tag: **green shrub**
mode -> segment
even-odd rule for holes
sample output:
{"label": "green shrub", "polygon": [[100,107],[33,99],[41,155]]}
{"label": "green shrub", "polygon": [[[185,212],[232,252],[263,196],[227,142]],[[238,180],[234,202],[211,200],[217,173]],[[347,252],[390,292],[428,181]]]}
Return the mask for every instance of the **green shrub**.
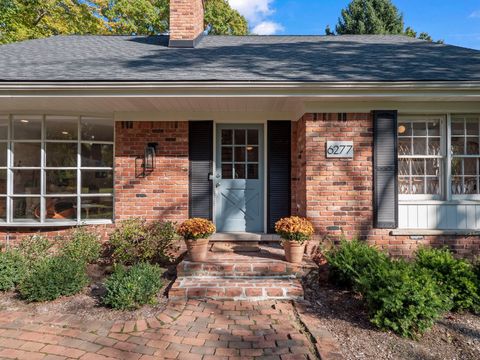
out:
{"label": "green shrub", "polygon": [[439,285],[444,293],[452,300],[452,310],[468,310],[476,312],[480,312],[480,298],[477,278],[472,264],[465,260],[461,259],[456,259],[448,249],[431,249],[423,248],[417,251],[415,261],[417,267],[428,270]]}
{"label": "green shrub", "polygon": [[63,256],[54,256],[37,261],[31,270],[21,282],[18,287],[19,292],[22,298],[28,301],[42,301],[53,300],[59,297],[76,294],[88,283],[88,278],[86,272],[84,261]]}
{"label": "green shrub", "polygon": [[164,262],[170,260],[169,252],[176,237],[175,224],[171,222],[160,222],[146,223],[146,221],[141,219],[130,219],[122,222],[110,236],[110,244],[113,250],[113,257],[115,262],[123,264],[133,264],[141,262]]}
{"label": "green shrub", "polygon": [[86,263],[93,263],[97,261],[100,256],[101,245],[98,234],[81,227],[78,227],[69,234],[69,238],[62,242],[60,253],[65,256],[73,259],[77,259]]}
{"label": "green shrub", "polygon": [[49,240],[45,237],[41,235],[33,235],[23,239],[20,243],[18,249],[21,255],[25,258],[29,265],[39,260],[51,255],[51,250],[54,244]]}
{"label": "green shrub", "polygon": [[342,240],[339,246],[333,248],[325,254],[329,265],[330,277],[332,281],[338,285],[351,287],[355,285],[360,277],[364,274],[375,270],[379,267],[383,268],[389,266],[389,261],[388,256],[377,249],[369,246],[365,243],[355,240],[350,241]]}
{"label": "green shrub", "polygon": [[360,289],[366,301],[369,310],[372,323],[384,330],[391,330],[404,337],[416,338],[434,325],[435,321],[448,309],[448,300],[431,276],[430,272],[424,269],[420,269],[404,261],[391,261],[389,266],[378,267],[372,272],[362,274],[358,280]]}
{"label": "green shrub", "polygon": [[18,251],[9,250],[4,252],[0,252],[0,291],[4,291],[11,290],[19,283],[24,276],[26,271],[26,264],[24,259]]}
{"label": "green shrub", "polygon": [[138,308],[145,304],[151,304],[155,302],[156,295],[164,283],[161,278],[163,270],[159,266],[146,263],[139,263],[128,269],[121,265],[116,267],[115,271],[107,280],[105,284],[106,289],[106,293],[103,299],[104,304],[115,309],[125,310]]}

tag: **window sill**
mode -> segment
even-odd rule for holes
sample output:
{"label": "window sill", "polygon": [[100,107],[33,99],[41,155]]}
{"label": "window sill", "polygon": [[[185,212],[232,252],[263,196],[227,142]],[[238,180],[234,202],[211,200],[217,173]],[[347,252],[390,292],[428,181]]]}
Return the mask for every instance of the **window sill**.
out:
{"label": "window sill", "polygon": [[110,220],[98,220],[96,221],[84,221],[80,223],[76,222],[51,222],[43,223],[29,222],[7,223],[0,223],[0,228],[59,228],[80,226],[97,225],[109,225],[115,223]]}
{"label": "window sill", "polygon": [[480,236],[480,230],[461,230],[463,229],[455,230],[450,230],[428,229],[398,229],[390,231],[390,235],[395,236],[429,236],[446,235],[469,236]]}
{"label": "window sill", "polygon": [[452,200],[448,201],[444,200],[431,200],[427,199],[421,200],[422,199],[414,200],[405,200],[399,199],[399,205],[470,205],[480,205],[480,200],[473,200],[475,199],[469,200]]}

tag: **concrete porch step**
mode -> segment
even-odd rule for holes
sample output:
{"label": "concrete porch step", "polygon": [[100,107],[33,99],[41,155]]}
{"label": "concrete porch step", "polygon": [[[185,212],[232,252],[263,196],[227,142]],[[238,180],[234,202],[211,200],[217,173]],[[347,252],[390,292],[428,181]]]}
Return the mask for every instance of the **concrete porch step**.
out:
{"label": "concrete porch step", "polygon": [[300,280],[295,278],[279,278],[263,277],[257,278],[253,277],[239,278],[205,277],[184,277],[178,279],[170,290],[169,295],[170,299],[195,299],[206,298],[218,300],[246,300],[250,301],[267,300],[296,300],[303,299],[303,289]]}
{"label": "concrete porch step", "polygon": [[215,233],[210,239],[211,242],[271,242],[280,242],[281,238],[275,234],[253,233],[249,232],[227,233],[223,233]]}

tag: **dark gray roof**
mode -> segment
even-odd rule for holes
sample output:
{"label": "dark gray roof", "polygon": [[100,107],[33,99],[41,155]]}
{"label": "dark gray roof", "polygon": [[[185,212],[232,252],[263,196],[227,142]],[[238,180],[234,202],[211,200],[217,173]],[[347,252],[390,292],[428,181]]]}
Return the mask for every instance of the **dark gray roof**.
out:
{"label": "dark gray roof", "polygon": [[437,44],[400,36],[205,36],[196,49],[177,49],[168,47],[168,36],[57,36],[46,39],[28,41],[0,46],[0,81],[147,81],[313,81],[326,82],[349,81],[453,81],[480,80],[480,51],[448,45]]}

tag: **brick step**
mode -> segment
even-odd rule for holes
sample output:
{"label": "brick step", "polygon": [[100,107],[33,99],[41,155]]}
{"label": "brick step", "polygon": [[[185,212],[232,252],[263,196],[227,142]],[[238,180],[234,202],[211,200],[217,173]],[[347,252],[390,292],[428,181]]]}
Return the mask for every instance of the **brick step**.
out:
{"label": "brick step", "polygon": [[195,299],[206,298],[218,300],[246,300],[250,301],[269,300],[296,300],[303,299],[303,289],[300,280],[295,278],[282,278],[264,277],[258,278],[254,277],[242,278],[200,277],[179,277],[169,291],[169,298],[174,299]]}
{"label": "brick step", "polygon": [[283,249],[276,247],[270,247],[261,246],[257,252],[214,253],[210,252],[205,262],[193,262],[187,258],[177,265],[177,276],[181,277],[194,276],[192,277],[206,276],[229,277],[244,277],[248,276],[261,277],[301,277],[311,270],[315,265],[306,256],[302,265],[286,262],[284,258]]}

